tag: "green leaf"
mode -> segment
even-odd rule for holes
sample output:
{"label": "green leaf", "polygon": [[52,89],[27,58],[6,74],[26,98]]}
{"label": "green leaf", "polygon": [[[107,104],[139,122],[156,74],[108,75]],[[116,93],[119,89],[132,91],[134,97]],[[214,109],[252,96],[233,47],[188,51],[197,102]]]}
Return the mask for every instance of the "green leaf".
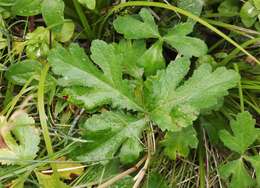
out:
{"label": "green leaf", "polygon": [[221,141],[219,137],[219,131],[225,129],[229,124],[225,117],[218,113],[214,113],[207,115],[200,118],[200,124],[202,125],[206,132],[208,137],[211,144],[221,146],[221,147],[223,146]]}
{"label": "green leaf", "polygon": [[235,71],[227,69],[223,67],[219,68],[212,72],[212,67],[208,64],[203,64],[195,71],[192,77],[182,84],[182,81],[189,70],[190,62],[188,58],[184,57],[176,60],[176,61],[169,64],[166,70],[158,71],[156,76],[149,77],[146,83],[146,96],[145,96],[147,107],[150,111],[149,115],[152,120],[157,123],[162,130],[176,131],[188,126],[196,119],[201,110],[206,110],[215,106],[222,97],[228,94],[227,90],[235,86],[239,79],[239,75]]}
{"label": "green leaf", "polygon": [[220,175],[225,179],[229,179],[227,178],[231,177],[231,179],[230,183],[228,187],[231,188],[237,188],[239,187],[248,188],[252,186],[254,182],[246,170],[243,163],[242,159],[237,159],[239,160],[236,160],[229,162],[221,167],[219,171],[220,171]]}
{"label": "green leaf", "polygon": [[167,132],[165,137],[163,141],[162,140],[162,144],[165,148],[164,149],[165,154],[172,159],[175,160],[177,156],[187,157],[191,148],[197,148],[198,142],[197,136],[196,132],[193,127],[188,127],[181,130],[182,131],[174,132]]}
{"label": "green leaf", "polygon": [[154,38],[160,38],[160,34],[157,26],[152,15],[151,14],[148,9],[143,8],[139,13],[139,17],[135,16],[128,15],[124,16],[119,16],[113,23],[114,26],[117,32],[123,34],[126,39],[135,39]]}
{"label": "green leaf", "polygon": [[39,172],[34,173],[36,174],[39,184],[41,188],[47,188],[54,187],[67,188],[71,187],[61,181],[57,181],[55,177],[53,176],[55,175],[49,175],[43,174]]}
{"label": "green leaf", "polygon": [[20,16],[31,16],[36,15],[41,13],[41,0],[16,0],[11,9],[12,14]]}
{"label": "green leaf", "polygon": [[158,41],[150,47],[140,58],[138,61],[140,65],[140,66],[144,68],[145,75],[147,76],[155,74],[157,71],[158,70],[165,68],[166,64],[165,65],[165,60],[162,53],[163,49],[162,48],[163,43],[162,41]]}
{"label": "green leaf", "polygon": [[93,116],[86,121],[83,127],[83,134],[85,139],[92,141],[82,145],[78,148],[76,148],[74,157],[79,160],[83,160],[87,162],[107,160],[112,159],[118,151],[120,159],[123,163],[128,163],[132,162],[138,158],[139,154],[142,149],[139,138],[140,137],[145,125],[145,119],[137,119],[131,116],[120,113],[114,112],[105,112],[101,114]]}
{"label": "green leaf", "polygon": [[200,40],[200,39],[187,36],[185,36],[191,32],[192,32],[192,25],[189,23],[185,23],[183,24],[179,24],[174,28],[167,33],[166,36],[163,37],[163,39],[180,53],[180,54],[191,57],[192,56],[198,57],[206,54],[208,50],[207,46],[204,41]]}
{"label": "green leaf", "polygon": [[16,84],[20,85],[24,85],[28,80],[30,78],[33,76],[39,75],[40,70],[41,72],[42,66],[39,62],[38,62],[34,60],[27,60],[11,65],[6,73],[6,78]]}
{"label": "green leaf", "polygon": [[250,162],[254,168],[256,172],[256,178],[258,186],[260,185],[260,156],[249,156],[251,157],[246,157],[246,160]]}
{"label": "green leaf", "polygon": [[[178,3],[178,7],[188,11],[195,15],[199,16],[201,14],[204,2],[203,0],[179,0],[177,1]],[[188,18],[187,22],[194,24],[196,22],[192,19],[190,18]]]}
{"label": "green leaf", "polygon": [[219,13],[224,16],[230,17],[238,15],[239,11],[239,3],[237,3],[237,0],[226,0],[224,1],[219,5],[218,10]]}
{"label": "green leaf", "polygon": [[240,16],[243,23],[246,27],[252,27],[255,22],[257,18],[258,13],[256,9],[251,3],[252,2],[246,1],[248,2],[245,2],[240,11]]}
{"label": "green leaf", "polygon": [[168,188],[167,184],[165,180],[159,173],[155,172],[150,172],[147,176],[147,181],[148,182],[144,183],[143,188]]}
{"label": "green leaf", "polygon": [[111,185],[110,188],[131,188],[133,187],[135,182],[133,178],[133,176],[132,178],[129,174],[128,176],[126,176],[122,179],[116,182],[114,183],[116,184]]}
{"label": "green leaf", "polygon": [[95,9],[96,5],[96,0],[78,0],[79,2],[88,8],[92,10]]}
{"label": "green leaf", "polygon": [[[43,67],[38,61],[32,60],[27,59],[27,60],[22,61],[11,65],[6,72],[5,77],[14,84],[23,86],[24,84],[28,82],[29,79],[33,77],[34,79],[32,83],[31,84],[33,85],[37,83],[38,82],[34,81],[39,79],[39,76]],[[51,89],[56,86],[56,82],[54,78],[49,74],[47,76],[47,82],[45,83],[46,89],[47,90]]]}
{"label": "green leaf", "polygon": [[137,103],[133,93],[133,89],[126,80],[123,80],[122,75],[122,71],[123,69],[121,64],[122,60],[122,56],[116,53],[114,46],[99,40],[92,41],[91,51],[92,53],[91,57],[95,63],[97,65],[103,70],[101,71],[95,66],[85,54],[84,50],[77,45],[73,44],[67,50],[59,46],[51,51],[49,55],[48,60],[52,67],[53,72],[58,75],[61,75],[62,77],[58,82],[60,85],[68,87],[69,86],[80,86],[85,87],[92,88],[92,99],[91,103],[97,106],[101,103],[111,104],[115,107],[125,108],[135,110],[143,111],[143,108]]}
{"label": "green leaf", "polygon": [[1,116],[0,119],[0,124],[1,138],[3,143],[0,149],[0,163],[5,164],[25,164],[26,162],[22,160],[33,160],[36,156],[36,154],[39,150],[38,146],[40,142],[40,138],[39,133],[35,127],[33,127],[34,123],[35,123],[33,118],[28,116],[28,114],[22,112],[16,116],[18,117],[12,118],[7,121],[5,117]]}
{"label": "green leaf", "polygon": [[257,132],[255,126],[255,121],[252,117],[250,113],[246,112],[242,112],[244,113],[241,113],[236,116],[236,120],[231,121],[231,127],[233,134],[232,134],[225,130],[220,131],[219,135],[221,140],[224,144],[227,147],[231,150],[236,152],[240,154],[243,154],[252,143],[256,140],[257,136]]}
{"label": "green leaf", "polygon": [[114,45],[116,49],[116,53],[122,55],[122,64],[124,73],[128,74],[133,77],[139,79],[142,77],[143,73],[143,69],[140,67],[138,65],[139,58],[145,53],[146,49],[146,45],[144,41],[142,40],[136,40],[132,41],[128,40],[122,40],[117,44],[116,42]]}
{"label": "green leaf", "polygon": [[61,0],[43,0],[41,9],[42,11],[42,15],[48,27],[53,28],[51,29],[55,32],[57,32],[61,31],[64,21],[64,8],[65,6],[63,1]]}
{"label": "green leaf", "polygon": [[254,6],[258,9],[256,10],[260,10],[260,1],[258,0],[253,0],[254,4]]}
{"label": "green leaf", "polygon": [[75,25],[72,20],[66,20],[64,23],[60,32],[56,34],[56,36],[57,40],[64,43],[64,42],[68,42],[72,37],[74,33],[75,27]]}

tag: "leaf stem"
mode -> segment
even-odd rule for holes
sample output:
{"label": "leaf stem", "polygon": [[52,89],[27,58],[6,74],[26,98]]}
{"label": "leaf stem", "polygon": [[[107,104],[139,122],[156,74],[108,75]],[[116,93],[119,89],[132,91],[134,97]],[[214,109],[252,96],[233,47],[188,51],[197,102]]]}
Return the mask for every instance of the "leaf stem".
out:
{"label": "leaf stem", "polygon": [[154,2],[138,1],[131,2],[133,1],[129,2],[122,3],[113,7],[110,12],[104,20],[104,21],[101,25],[101,27],[99,31],[99,35],[100,34],[104,24],[110,15],[124,7],[135,6],[154,7],[162,8],[173,11],[188,17],[203,25],[209,29],[225,39],[227,41],[239,49],[254,60],[257,64],[260,64],[260,61],[258,60],[246,50],[236,42],[218,29],[203,19],[187,11],[172,5],[167,4],[158,2]]}
{"label": "leaf stem", "polygon": [[[52,158],[54,154],[52,146],[51,139],[49,133],[46,119],[47,119],[44,107],[44,90],[46,77],[49,69],[49,65],[50,64],[46,63],[42,71],[39,82],[37,97],[38,95],[38,104],[37,102],[39,114],[40,119],[40,123],[43,131],[43,135],[47,151],[49,158]],[[51,168],[52,166],[54,176],[58,184],[59,180],[59,177],[56,164],[55,163],[51,163]]]}

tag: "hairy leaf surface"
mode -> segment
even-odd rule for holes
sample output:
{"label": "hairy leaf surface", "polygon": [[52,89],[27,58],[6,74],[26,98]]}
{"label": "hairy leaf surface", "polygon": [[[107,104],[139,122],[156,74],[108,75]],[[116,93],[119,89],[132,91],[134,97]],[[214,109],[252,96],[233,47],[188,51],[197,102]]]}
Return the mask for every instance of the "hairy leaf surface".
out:
{"label": "hairy leaf surface", "polygon": [[119,157],[123,163],[127,163],[132,162],[138,158],[139,154],[142,149],[139,139],[144,128],[145,124],[145,119],[137,119],[131,116],[116,112],[105,112],[101,114],[93,116],[86,121],[83,127],[83,134],[86,139],[92,142],[87,143],[76,149],[75,157],[79,160],[90,161],[108,160],[114,157],[118,151],[119,153]]}
{"label": "hairy leaf surface", "polygon": [[[91,57],[96,64],[92,63],[83,50],[78,45],[72,44],[67,51],[65,48],[59,47],[55,48],[49,55],[48,59],[52,67],[53,72],[58,75],[60,75],[63,77],[59,80],[59,84],[63,86],[82,86],[92,88],[91,92],[92,92],[91,105],[87,105],[86,108],[89,108],[89,106],[97,106],[101,104],[111,104],[115,107],[125,108],[129,109],[142,111],[143,109],[136,101],[133,94],[133,90],[130,86],[128,82],[122,78],[123,70],[121,60],[122,56],[117,54],[114,46],[99,40],[92,41],[91,51],[92,53]],[[91,95],[90,93],[85,95]],[[99,68],[101,68],[101,72]]]}
{"label": "hairy leaf surface", "polygon": [[210,65],[206,64],[201,65],[186,82],[182,83],[182,81],[188,72],[189,70],[190,62],[188,58],[184,57],[178,59],[174,62],[170,63],[166,70],[158,71],[157,75],[150,77],[146,83],[147,90],[146,103],[150,111],[150,118],[157,123],[162,130],[176,131],[188,126],[197,118],[200,111],[208,109],[216,105],[219,99],[228,94],[227,90],[235,86],[239,79],[239,75],[235,71],[224,68],[225,67],[219,68],[213,71]]}

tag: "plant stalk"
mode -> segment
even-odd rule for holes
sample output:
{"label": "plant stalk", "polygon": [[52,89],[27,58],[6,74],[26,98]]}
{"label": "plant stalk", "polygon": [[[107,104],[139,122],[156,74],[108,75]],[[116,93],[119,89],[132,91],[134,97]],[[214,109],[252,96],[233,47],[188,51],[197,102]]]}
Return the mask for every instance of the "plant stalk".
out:
{"label": "plant stalk", "polygon": [[[39,113],[41,128],[42,126],[43,135],[47,151],[48,155],[50,159],[54,156],[54,152],[52,146],[51,140],[48,129],[47,121],[47,117],[45,112],[44,103],[44,94],[45,82],[49,68],[50,67],[48,63],[46,63],[42,71],[39,82],[37,97],[38,95],[38,102],[37,104]],[[57,167],[55,163],[51,163],[51,168],[52,166],[54,176],[58,184],[59,180],[59,175],[57,169]]]}

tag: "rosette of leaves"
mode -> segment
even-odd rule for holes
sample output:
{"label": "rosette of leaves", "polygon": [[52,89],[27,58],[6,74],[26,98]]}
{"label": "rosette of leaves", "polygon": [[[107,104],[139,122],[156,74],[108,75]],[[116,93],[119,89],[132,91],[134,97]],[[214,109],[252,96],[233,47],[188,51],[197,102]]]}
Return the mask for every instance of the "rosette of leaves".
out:
{"label": "rosette of leaves", "polygon": [[[79,144],[73,156],[78,159],[90,162],[94,160],[107,160],[115,157],[119,157],[123,163],[130,163],[137,159],[143,148],[143,144],[141,143],[142,133],[146,128],[146,123],[151,122],[159,126],[162,130],[167,132],[166,141],[180,132],[190,128],[194,120],[196,120],[202,110],[211,109],[218,104],[219,99],[228,94],[227,90],[235,86],[239,79],[239,75],[235,71],[220,67],[213,71],[209,64],[203,64],[196,69],[192,76],[187,79],[187,75],[190,67],[190,61],[188,56],[181,57],[169,63],[167,68],[157,71],[157,75],[149,76],[144,80],[140,81],[140,77],[138,78],[126,76],[127,75],[138,73],[138,56],[132,59],[126,60],[125,57],[132,57],[133,54],[138,54],[132,49],[123,53],[119,51],[116,44],[109,44],[100,40],[93,40],[90,50],[91,52],[90,58],[85,54],[84,50],[75,44],[70,45],[68,49],[58,46],[49,52],[48,61],[52,68],[53,73],[58,76],[58,84],[66,89],[67,96],[69,101],[82,107],[91,112],[96,109],[103,107],[108,107],[106,112],[96,114],[89,118],[81,128],[82,137],[93,142]],[[183,152],[179,148],[174,146],[173,150],[180,152],[187,154],[187,149]],[[191,144],[187,143],[184,147],[195,147],[196,143]],[[168,149],[172,149],[172,144],[164,144]],[[181,138],[189,133],[185,134],[181,133],[179,142],[183,142]],[[132,62],[130,66],[124,64]]]}
{"label": "rosette of leaves", "polygon": [[248,166],[245,161],[251,164],[255,171],[257,186],[258,188],[260,185],[260,158],[259,154],[251,155],[247,152],[249,147],[255,142],[258,137],[259,129],[255,127],[255,121],[249,112],[242,112],[236,116],[236,120],[231,121],[231,128],[232,132],[225,130],[221,130],[219,133],[220,138],[224,145],[230,150],[236,153],[237,157],[233,160],[228,162],[220,167],[220,175],[229,182],[229,187],[232,188],[241,187],[245,188],[255,186],[255,180],[249,171]]}

